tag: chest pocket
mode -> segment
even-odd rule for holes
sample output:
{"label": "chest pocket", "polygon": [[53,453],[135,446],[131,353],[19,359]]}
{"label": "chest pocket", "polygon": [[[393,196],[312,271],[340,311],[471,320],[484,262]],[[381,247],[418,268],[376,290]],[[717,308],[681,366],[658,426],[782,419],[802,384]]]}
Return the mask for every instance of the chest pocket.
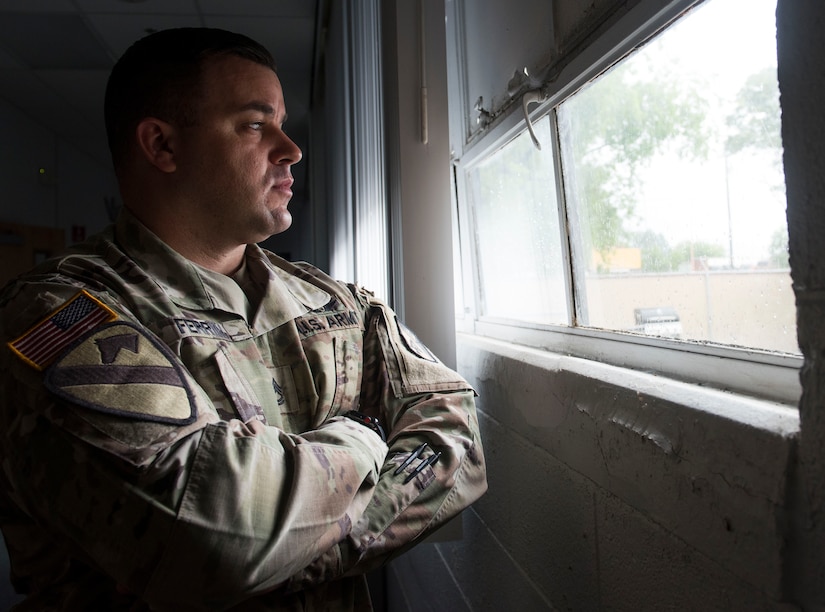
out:
{"label": "chest pocket", "polygon": [[[220,341],[212,344],[212,354],[204,357],[190,367],[193,374],[209,396],[222,419],[237,418],[245,422],[255,418],[267,424],[274,415],[276,423],[278,418],[276,406],[278,401],[271,374],[260,357],[260,353],[251,341],[242,343],[242,349],[230,342]],[[200,345],[201,352],[206,347]]]}
{"label": "chest pocket", "polygon": [[316,428],[331,417],[352,409],[357,409],[362,369],[360,344],[344,335],[333,335],[322,340],[305,343],[302,361],[274,369],[273,376],[282,395],[280,406],[280,415],[283,427],[290,431],[304,431]]}
{"label": "chest pocket", "polygon": [[233,362],[237,363],[237,357],[231,353],[238,353],[229,346],[221,346],[214,356],[215,362],[222,379],[226,397],[240,419],[245,422],[255,419],[266,422],[263,405],[251,383],[236,367]]}

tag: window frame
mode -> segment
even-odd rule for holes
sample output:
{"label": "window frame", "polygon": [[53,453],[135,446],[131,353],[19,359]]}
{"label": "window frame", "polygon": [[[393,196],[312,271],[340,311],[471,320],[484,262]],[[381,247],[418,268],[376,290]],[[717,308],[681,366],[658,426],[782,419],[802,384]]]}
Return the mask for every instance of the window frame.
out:
{"label": "window frame", "polygon": [[475,214],[469,196],[468,177],[473,168],[527,129],[520,104],[514,104],[492,124],[465,142],[462,154],[454,155],[454,172],[463,290],[463,312],[457,312],[457,331],[661,375],[669,378],[795,406],[801,395],[799,372],[803,359],[797,355],[698,342],[638,335],[617,331],[575,326],[575,296],[567,218],[569,214],[564,192],[556,109],[564,100],[662,31],[693,8],[702,4],[702,0],[674,0],[666,3],[642,0],[564,68],[556,80],[544,86],[545,100],[528,114],[531,121],[549,121],[553,142],[541,144],[552,148],[561,229],[571,326],[546,325],[484,316],[477,310],[481,300],[477,247],[475,236]]}

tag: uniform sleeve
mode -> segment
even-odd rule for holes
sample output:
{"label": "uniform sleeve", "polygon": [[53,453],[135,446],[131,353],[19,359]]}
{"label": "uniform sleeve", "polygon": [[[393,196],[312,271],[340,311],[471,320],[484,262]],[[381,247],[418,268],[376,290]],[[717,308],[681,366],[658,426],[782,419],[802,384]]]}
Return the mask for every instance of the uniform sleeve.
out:
{"label": "uniform sleeve", "polygon": [[[388,448],[374,432],[346,418],[333,418],[316,430],[295,436],[257,422],[221,421],[205,393],[152,335],[118,312],[120,319],[92,325],[48,364],[28,347],[35,342],[4,344],[0,350],[0,414],[3,494],[9,503],[55,536],[55,546],[66,547],[70,554],[100,569],[125,589],[156,605],[220,609],[274,588],[348,534],[371,498]],[[33,303],[23,291],[4,307],[4,313],[17,313]],[[11,316],[0,318],[4,339],[13,341],[20,332]],[[55,293],[54,304],[67,300],[62,287]],[[90,366],[90,354],[100,361]]]}
{"label": "uniform sleeve", "polygon": [[391,309],[372,299],[364,348],[365,371],[361,397],[361,410],[379,416],[387,425],[390,450],[373,497],[362,516],[345,539],[291,579],[289,588],[296,590],[334,578],[368,571],[407,549],[455,516],[481,496],[487,489],[486,470],[472,389],[459,375],[442,364],[398,321]]}

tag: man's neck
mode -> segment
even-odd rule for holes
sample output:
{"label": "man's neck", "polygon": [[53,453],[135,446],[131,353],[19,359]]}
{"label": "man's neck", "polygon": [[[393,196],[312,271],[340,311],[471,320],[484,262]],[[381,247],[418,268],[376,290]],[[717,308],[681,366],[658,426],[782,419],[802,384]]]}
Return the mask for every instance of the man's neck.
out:
{"label": "man's neck", "polygon": [[239,270],[242,266],[244,259],[246,249],[246,245],[239,245],[230,251],[219,253],[213,251],[196,253],[180,253],[185,257],[191,261],[211,271],[230,276]]}
{"label": "man's neck", "polygon": [[247,245],[243,244],[233,245],[222,245],[219,241],[208,236],[199,234],[195,231],[181,231],[183,228],[172,220],[157,219],[149,215],[142,215],[130,208],[132,214],[165,243],[176,252],[190,261],[202,267],[217,273],[228,275],[235,273],[242,265]]}

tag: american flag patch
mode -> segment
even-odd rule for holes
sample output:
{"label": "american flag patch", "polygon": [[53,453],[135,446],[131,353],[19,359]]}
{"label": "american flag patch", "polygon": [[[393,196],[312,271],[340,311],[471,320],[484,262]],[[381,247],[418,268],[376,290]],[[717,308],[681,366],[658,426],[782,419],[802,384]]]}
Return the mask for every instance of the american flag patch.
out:
{"label": "american flag patch", "polygon": [[38,370],[42,370],[56,358],[75,340],[85,333],[104,323],[117,319],[116,313],[90,294],[83,290],[42,321],[35,325],[19,338],[8,343],[9,348],[27,363]]}

